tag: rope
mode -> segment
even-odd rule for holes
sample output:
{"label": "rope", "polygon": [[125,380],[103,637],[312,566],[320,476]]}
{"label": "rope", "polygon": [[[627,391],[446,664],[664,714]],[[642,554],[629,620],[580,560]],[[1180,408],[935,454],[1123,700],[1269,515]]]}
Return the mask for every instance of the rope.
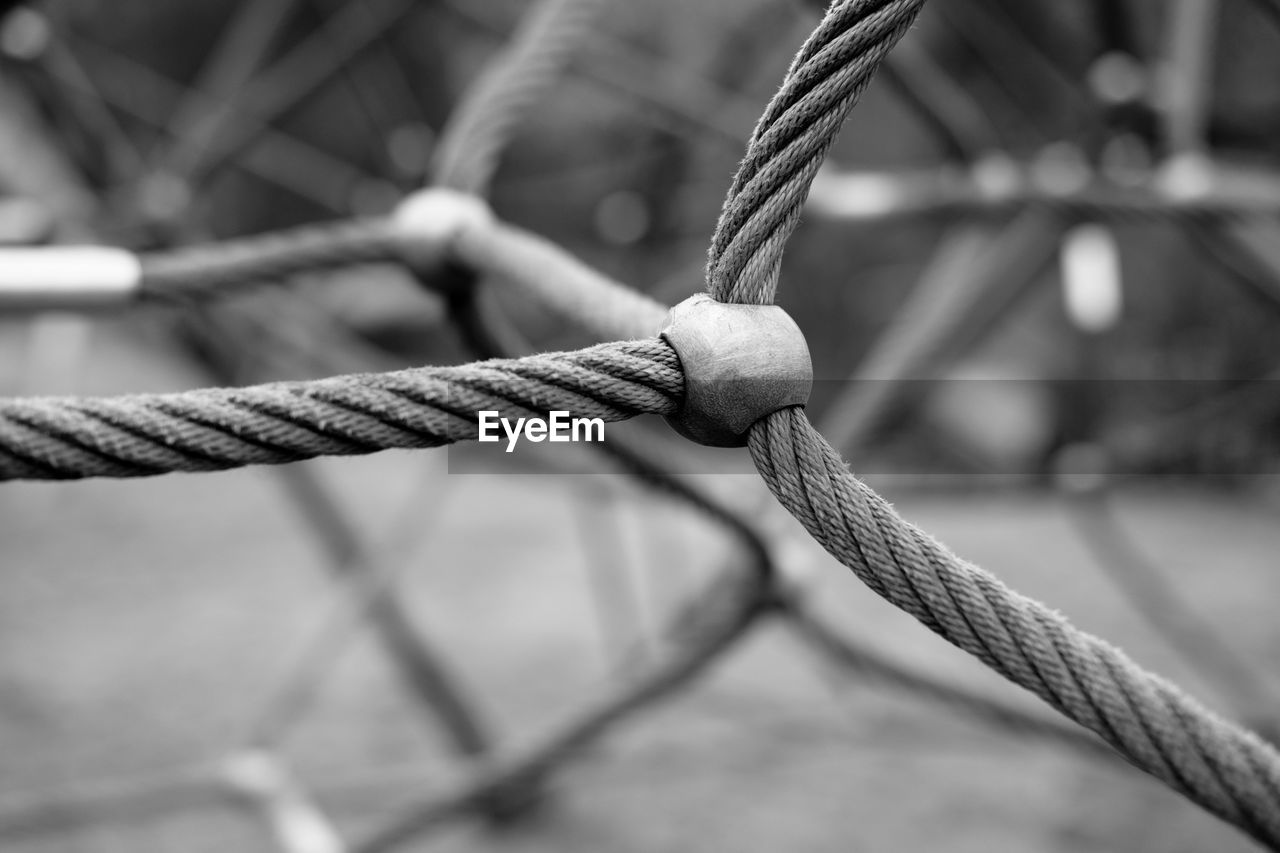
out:
{"label": "rope", "polygon": [[496,222],[489,227],[468,229],[457,236],[450,248],[451,257],[473,271],[488,274],[498,286],[517,288],[560,316],[569,318],[578,326],[605,340],[645,337],[656,335],[669,309],[649,296],[608,278],[549,241],[515,227]]}
{"label": "rope", "polygon": [[312,225],[242,239],[140,255],[142,271],[141,289],[146,296],[201,295],[253,282],[280,280],[314,271],[358,264],[384,262],[398,258],[394,236],[385,219],[370,219]]}
{"label": "rope", "polygon": [[[394,262],[416,265],[414,254],[423,254],[439,262],[459,264],[474,273],[490,276],[501,286],[514,287],[603,340],[645,338],[658,332],[668,308],[646,295],[602,275],[556,245],[531,232],[498,221],[470,223],[450,234],[424,236],[412,245],[412,234],[398,233],[395,223],[384,218],[308,226],[220,243],[140,255],[142,296],[152,298],[211,297],[233,288],[351,265]],[[443,285],[438,276],[426,276],[427,283]]]}
{"label": "rope", "polygon": [[1013,592],[993,576],[952,554],[935,540],[900,518],[883,499],[851,475],[837,453],[817,434],[801,411],[792,407],[762,420],[752,430],[749,447],[756,465],[776,497],[830,553],[855,572],[873,591],[1013,682],[1035,693],[1057,710],[1099,735],[1136,765],[1271,847],[1280,848],[1280,755],[1254,735],[1216,716],[1161,678],[1141,669],[1120,651],[1078,629],[1044,605]]}
{"label": "rope", "polygon": [[721,301],[760,304],[773,302],[783,250],[798,221],[809,187],[843,123],[889,50],[907,31],[925,0],[837,0],[795,58],[784,82],[757,124],[723,207],[709,250],[707,274],[710,295]]}
{"label": "rope", "polygon": [[683,381],[674,351],[657,339],[604,345],[572,353],[557,353],[459,366],[338,377],[316,381],[275,383],[238,389],[209,389],[173,394],[124,396],[113,398],[41,398],[0,400],[0,480],[150,476],[175,471],[213,471],[258,464],[280,464],[323,455],[359,455],[386,449],[435,447],[478,437],[477,411],[494,409],[506,417],[543,416],[556,409],[581,417],[617,421],[643,413],[670,414],[677,410]]}
{"label": "rope", "polygon": [[[1073,627],[1064,617],[1004,586],[993,576],[955,556],[935,540],[900,518],[884,500],[858,480],[797,407],[762,418],[751,430],[749,445],[754,462],[774,495],[822,545],[879,595],[918,619],[922,624],[1103,738],[1131,762],[1264,843],[1280,850],[1280,755],[1257,737],[1208,711],[1161,678],[1143,670],[1115,648]],[[723,208],[709,252],[708,289],[713,298],[728,302],[771,303],[776,292],[781,255],[812,181],[842,123],[887,52],[913,22],[924,0],[836,0],[798,55],[756,129]]]}
{"label": "rope", "polygon": [[453,113],[436,152],[433,172],[434,184],[482,196],[486,194],[502,153],[519,125],[557,79],[604,4],[604,0],[543,0],[522,19],[517,31],[500,57],[490,63]]}
{"label": "rope", "polygon": [[984,695],[940,679],[924,671],[914,671],[907,666],[866,645],[856,643],[832,628],[814,611],[793,600],[785,604],[786,624],[797,636],[833,663],[865,680],[873,679],[890,687],[907,692],[947,709],[952,709],[1011,734],[1040,739],[1102,761],[1117,763],[1116,753],[1104,743],[1078,727],[1051,716],[1031,713],[994,695]]}

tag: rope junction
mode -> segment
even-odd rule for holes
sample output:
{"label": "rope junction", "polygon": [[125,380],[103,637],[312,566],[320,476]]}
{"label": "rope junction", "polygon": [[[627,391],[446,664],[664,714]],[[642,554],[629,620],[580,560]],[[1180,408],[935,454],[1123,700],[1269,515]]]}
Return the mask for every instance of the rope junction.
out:
{"label": "rope junction", "polygon": [[[311,228],[242,241],[140,257],[133,298],[208,298],[230,288],[342,265],[399,261],[430,283],[451,265],[523,289],[603,338],[624,340],[575,352],[310,381],[105,399],[13,399],[0,401],[0,480],[147,476],[173,471],[204,471],[396,448],[430,447],[475,438],[480,408],[517,416],[562,409],[615,422],[642,414],[676,415],[687,404],[685,367],[669,344],[654,337],[666,308],[597,274],[547,243],[481,213],[467,200],[433,191],[413,215]],[[1253,734],[1215,715],[1111,646],[1075,628],[1060,615],[1017,593],[899,517],[885,501],[854,477],[796,406],[762,416],[749,431],[750,454],[769,489],[815,539],[879,595],[1109,744],[1120,756],[1269,847],[1280,851],[1280,754]],[[708,255],[708,292],[719,302],[768,306],[776,294],[782,253],[826,153],[874,72],[923,7],[923,0],[836,0],[795,60],[756,128],[724,205]],[[895,667],[850,654],[836,635],[811,620],[779,584],[767,549],[748,525],[638,455],[614,447],[624,466],[718,519],[745,542],[755,572],[725,574],[676,619],[683,653],[659,664],[633,687],[609,694],[525,749],[492,756],[453,796],[404,818],[357,847],[382,851],[428,826],[542,775],[623,717],[684,685],[765,614],[792,615],[810,641],[871,671],[909,682]],[[436,173],[440,184],[476,194],[486,187],[517,112],[547,85],[596,3],[552,0],[540,7],[479,97],[498,112],[463,109],[456,142],[442,147]],[[1042,722],[1037,729],[1067,741],[1097,745],[1081,733]],[[1008,721],[1022,718],[962,694],[950,696]]]}

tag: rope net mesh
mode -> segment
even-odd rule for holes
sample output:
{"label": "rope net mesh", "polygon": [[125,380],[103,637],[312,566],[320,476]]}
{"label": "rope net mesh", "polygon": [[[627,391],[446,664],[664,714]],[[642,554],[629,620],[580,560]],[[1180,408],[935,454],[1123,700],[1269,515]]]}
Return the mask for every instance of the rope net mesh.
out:
{"label": "rope net mesh", "polygon": [[[386,575],[369,573],[348,593],[354,618],[377,621],[388,653],[417,675],[420,696],[455,733],[461,751],[484,759],[450,792],[407,810],[367,837],[332,849],[388,850],[449,819],[476,813],[496,819],[525,809],[547,776],[619,722],[676,693],[766,619],[786,621],[830,658],[861,674],[966,710],[1008,730],[1104,756],[1103,742],[1126,760],[1267,846],[1280,850],[1280,755],[1256,736],[1218,716],[1040,603],[1014,592],[904,520],[858,478],[797,409],[786,409],[757,422],[750,435],[750,454],[771,492],[808,532],[873,591],[1083,728],[1038,718],[979,691],[946,686],[869,653],[826,624],[779,579],[768,544],[752,524],[624,442],[605,449],[625,471],[724,528],[742,547],[711,585],[683,605],[670,627],[670,653],[623,686],[607,690],[545,734],[516,748],[494,747],[479,729],[456,721],[472,713],[386,592]],[[609,421],[679,410],[684,374],[671,347],[647,336],[662,306],[608,281],[558,250],[501,229],[472,233],[454,241],[449,258],[473,290],[480,274],[497,272],[603,338],[638,337],[573,352],[502,358],[483,314],[464,298],[454,299],[455,316],[484,362],[310,381],[115,398],[0,399],[0,480],[146,476],[175,471],[208,471],[394,448],[434,447],[476,437],[476,411],[493,408],[514,417],[560,409]],[[782,254],[816,175],[844,122],[885,57],[916,19],[924,0],[836,0],[804,44],[752,134],[711,241],[706,272],[709,293],[720,301],[767,304],[776,296]],[[513,38],[463,99],[436,155],[433,182],[481,196],[524,114],[544,96],[601,13],[603,0],[545,0],[533,6]],[[196,297],[321,269],[402,259],[402,240],[381,220],[342,223],[143,257],[143,296]],[[274,756],[240,758],[108,798],[0,811],[0,836],[80,815],[95,819],[113,803],[159,805],[248,790],[279,821],[278,841],[327,831],[321,810]],[[429,285],[448,265],[414,270]],[[304,478],[294,487],[324,503]]]}

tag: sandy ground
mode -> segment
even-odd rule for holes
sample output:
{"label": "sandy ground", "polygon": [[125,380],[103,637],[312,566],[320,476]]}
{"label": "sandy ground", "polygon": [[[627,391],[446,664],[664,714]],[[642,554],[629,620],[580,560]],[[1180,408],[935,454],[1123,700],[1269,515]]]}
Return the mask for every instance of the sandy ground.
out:
{"label": "sandy ground", "polygon": [[[563,772],[539,816],[501,832],[460,822],[421,840],[426,850],[864,850],[1231,851],[1252,849],[1239,835],[1134,772],[1024,740],[883,687],[836,676],[779,628],[765,628],[695,687],[656,712],[639,716]],[[35,791],[154,773],[227,754],[324,624],[334,595],[320,552],[272,471],[256,470],[131,482],[5,486],[0,497],[0,806]],[[392,557],[405,566],[399,592],[505,740],[517,743],[617,676],[618,654],[651,636],[663,613],[714,567],[727,546],[701,520],[606,476],[462,475],[443,471],[444,454],[391,453],[360,460],[328,460],[315,466],[371,539],[393,538]],[[437,790],[458,765],[434,727],[407,697],[366,633],[360,631],[335,658],[314,704],[292,727],[281,753],[346,834],[359,835],[398,806]],[[1024,592],[1041,598],[1219,705],[1231,702],[1194,675],[1124,604],[1049,495],[932,495],[889,492],[905,515]],[[1121,514],[1149,555],[1246,657],[1274,676],[1280,645],[1274,603],[1280,595],[1280,531],[1267,504],[1219,493],[1138,489],[1121,495]],[[809,548],[788,558],[814,585],[816,600],[853,635],[939,675],[1036,705],[880,601],[818,550]],[[270,850],[263,825],[241,809],[215,807],[134,817],[2,842],[13,850]],[[80,380],[85,391],[134,390],[118,376],[145,376],[149,387],[181,387],[191,375],[147,362],[147,350],[108,340],[105,357]],[[740,499],[750,481],[732,477],[708,485]]]}

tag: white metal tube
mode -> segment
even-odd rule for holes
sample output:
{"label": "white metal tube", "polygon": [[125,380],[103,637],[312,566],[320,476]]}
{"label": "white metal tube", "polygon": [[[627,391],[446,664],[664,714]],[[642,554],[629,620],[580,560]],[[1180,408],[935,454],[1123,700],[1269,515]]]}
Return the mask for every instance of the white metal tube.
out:
{"label": "white metal tube", "polygon": [[83,310],[123,305],[135,298],[141,282],[141,265],[136,254],[119,248],[92,246],[70,246],[72,247],[0,248],[0,312],[8,310]]}

